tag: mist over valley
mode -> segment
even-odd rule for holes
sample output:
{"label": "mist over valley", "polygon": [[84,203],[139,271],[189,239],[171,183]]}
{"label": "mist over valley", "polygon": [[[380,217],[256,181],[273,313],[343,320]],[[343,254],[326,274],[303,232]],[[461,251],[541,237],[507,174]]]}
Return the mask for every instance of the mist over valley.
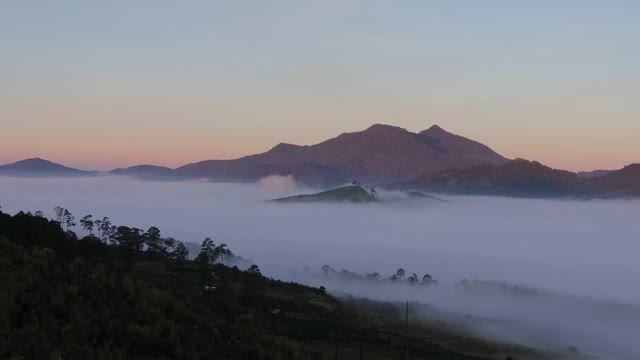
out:
{"label": "mist over valley", "polygon": [[[640,202],[633,200],[544,200],[467,196],[439,196],[442,200],[399,201],[403,193],[380,191],[379,198],[396,200],[367,203],[336,202],[282,203],[268,200],[319,191],[299,185],[293,177],[271,176],[251,184],[196,182],[150,182],[128,177],[103,176],[84,178],[28,178],[0,177],[2,211],[10,213],[41,210],[53,218],[53,207],[61,205],[78,215],[108,216],[115,224],[142,227],[158,226],[165,236],[197,244],[209,236],[217,243],[226,243],[237,253],[259,265],[265,276],[328,288],[335,295],[401,303],[407,301],[430,305],[434,310],[418,314],[428,320],[445,320],[475,334],[529,346],[557,348],[571,345],[592,353],[631,359],[640,353],[631,336],[633,327],[640,326],[640,278],[640,266],[635,255],[640,249],[637,236],[640,230],[637,220]],[[406,269],[407,276],[430,274],[439,283],[426,287],[414,287],[406,283],[388,283],[388,279],[400,268]],[[379,273],[382,281],[376,283],[337,276],[327,277],[320,270],[323,265],[359,274]],[[462,279],[492,286],[503,291],[465,291],[459,287]],[[503,289],[519,286],[534,292],[523,296]]]}

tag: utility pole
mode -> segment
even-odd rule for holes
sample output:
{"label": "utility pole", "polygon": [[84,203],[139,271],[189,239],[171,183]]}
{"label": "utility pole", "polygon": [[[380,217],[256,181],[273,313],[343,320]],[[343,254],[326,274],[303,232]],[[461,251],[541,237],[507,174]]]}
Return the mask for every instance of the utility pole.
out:
{"label": "utility pole", "polygon": [[408,328],[408,319],[409,307],[409,303],[410,302],[406,301],[406,305],[405,318],[405,328]]}

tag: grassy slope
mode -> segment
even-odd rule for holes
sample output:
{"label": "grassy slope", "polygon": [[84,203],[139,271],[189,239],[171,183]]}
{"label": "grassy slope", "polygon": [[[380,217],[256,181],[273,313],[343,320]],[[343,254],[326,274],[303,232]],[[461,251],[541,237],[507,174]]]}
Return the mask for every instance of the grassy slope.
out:
{"label": "grassy slope", "polygon": [[[360,300],[339,300],[315,288],[254,276],[238,270],[219,265],[214,266],[216,293],[204,296],[200,294],[199,267],[191,262],[178,269],[170,269],[160,263],[147,261],[137,264],[133,271],[136,277],[157,288],[169,290],[180,297],[193,300],[201,306],[212,306],[225,310],[227,316],[234,322],[249,326],[282,341],[284,339],[297,350],[296,358],[312,358],[321,354],[323,359],[334,359],[337,345],[340,359],[358,359],[361,349],[365,359],[503,359],[510,355],[519,359],[545,359],[544,355],[528,348],[501,344],[468,336],[455,331],[442,324],[419,321],[411,322],[408,329],[404,327],[403,309],[397,304]],[[279,309],[283,314],[277,317],[272,314],[273,309]]]}

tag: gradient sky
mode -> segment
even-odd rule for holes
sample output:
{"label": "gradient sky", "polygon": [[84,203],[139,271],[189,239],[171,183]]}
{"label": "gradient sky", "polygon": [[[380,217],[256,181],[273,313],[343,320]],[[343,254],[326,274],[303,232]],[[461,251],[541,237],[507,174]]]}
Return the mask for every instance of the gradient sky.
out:
{"label": "gradient sky", "polygon": [[480,141],[507,157],[534,159],[554,167],[578,170],[619,167],[640,160],[640,1],[541,0],[481,1],[359,1],[351,0],[293,1],[162,1],[156,0],[64,1],[2,0],[0,6],[0,164],[37,156],[81,168],[102,169],[146,163],[174,166],[205,159],[225,159],[266,150],[280,142],[313,144],[343,132],[361,130],[375,123],[387,123],[419,132],[435,123],[452,132]]}

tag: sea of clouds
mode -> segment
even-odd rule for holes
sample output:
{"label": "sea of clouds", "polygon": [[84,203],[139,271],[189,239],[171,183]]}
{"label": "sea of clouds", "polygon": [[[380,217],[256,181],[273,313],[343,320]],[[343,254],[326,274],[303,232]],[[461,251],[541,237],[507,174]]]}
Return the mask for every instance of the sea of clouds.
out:
{"label": "sea of clouds", "polygon": [[[163,234],[182,241],[198,243],[211,236],[217,244],[226,242],[235,253],[257,262],[265,275],[288,280],[295,280],[354,295],[383,300],[428,302],[452,314],[462,313],[511,321],[512,325],[468,325],[469,329],[491,337],[532,345],[548,344],[571,344],[609,358],[640,358],[640,347],[634,339],[640,329],[636,305],[640,305],[640,201],[622,200],[573,201],[454,196],[445,197],[446,201],[394,201],[366,204],[274,203],[266,200],[316,191],[299,186],[291,177],[270,177],[253,184],[141,181],[124,177],[103,176],[88,178],[22,178],[0,177],[0,205],[5,213],[42,210],[52,218],[54,206],[66,207],[78,218],[88,214],[110,217],[114,224],[146,228],[157,225]],[[378,272],[387,278],[401,267],[420,276],[428,272],[440,281],[438,287],[427,290],[385,287],[327,281],[317,277],[299,276],[305,266],[316,272],[323,264],[360,273]],[[493,280],[547,290],[553,294],[535,299],[480,297],[461,294],[453,286],[462,279]],[[394,194],[380,194],[384,198],[395,198]]]}

